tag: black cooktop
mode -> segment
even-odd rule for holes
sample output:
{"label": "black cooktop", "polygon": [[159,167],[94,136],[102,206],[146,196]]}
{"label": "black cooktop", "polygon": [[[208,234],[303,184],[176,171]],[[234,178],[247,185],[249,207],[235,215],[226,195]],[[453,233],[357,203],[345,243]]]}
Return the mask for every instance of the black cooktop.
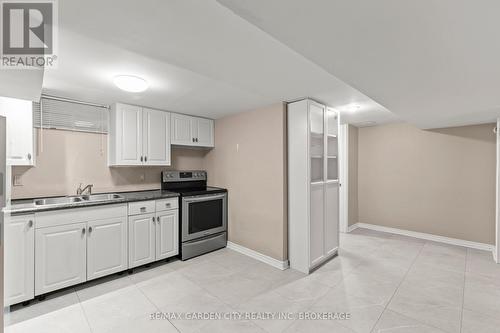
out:
{"label": "black cooktop", "polygon": [[225,193],[227,192],[227,190],[223,188],[214,187],[208,186],[204,187],[195,187],[185,188],[169,189],[169,191],[177,193],[184,197],[187,196],[193,196],[210,194]]}

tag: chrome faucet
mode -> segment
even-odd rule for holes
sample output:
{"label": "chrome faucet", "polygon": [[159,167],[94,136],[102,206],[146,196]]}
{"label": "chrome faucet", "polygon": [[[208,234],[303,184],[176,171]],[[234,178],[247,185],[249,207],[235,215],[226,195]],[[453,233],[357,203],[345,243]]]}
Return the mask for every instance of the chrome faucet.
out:
{"label": "chrome faucet", "polygon": [[82,188],[83,184],[84,183],[80,183],[79,186],[76,191],[77,195],[82,195],[86,192],[84,191],[88,191],[88,195],[90,195],[92,194],[92,190],[93,184],[89,184]]}

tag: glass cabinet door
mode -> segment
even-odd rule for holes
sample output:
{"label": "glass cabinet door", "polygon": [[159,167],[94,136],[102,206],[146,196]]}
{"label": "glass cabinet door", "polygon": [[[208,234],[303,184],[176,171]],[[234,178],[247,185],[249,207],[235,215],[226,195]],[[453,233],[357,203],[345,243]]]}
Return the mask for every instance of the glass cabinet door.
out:
{"label": "glass cabinet door", "polygon": [[327,180],[338,180],[338,125],[339,123],[338,114],[335,110],[327,109],[326,114],[326,125],[327,139],[326,156]]}
{"label": "glass cabinet door", "polygon": [[312,183],[324,181],[324,118],[324,107],[317,104],[311,103],[309,115],[310,117],[310,171],[311,173],[310,178]]}

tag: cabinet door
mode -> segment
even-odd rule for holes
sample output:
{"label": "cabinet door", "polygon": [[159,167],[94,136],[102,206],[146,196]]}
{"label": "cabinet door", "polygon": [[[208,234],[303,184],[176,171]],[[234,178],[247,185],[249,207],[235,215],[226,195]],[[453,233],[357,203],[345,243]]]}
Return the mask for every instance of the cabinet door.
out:
{"label": "cabinet door", "polygon": [[143,127],[142,123],[143,119],[142,114],[142,108],[134,106],[121,104],[117,104],[116,108],[118,125],[117,123],[117,147],[115,147],[118,155],[117,162],[118,165],[139,165],[143,164],[143,151],[142,153],[143,145]]}
{"label": "cabinet door", "polygon": [[144,164],[147,165],[164,165],[162,166],[170,165],[170,113],[162,111],[143,108],[143,146]]}
{"label": "cabinet door", "polygon": [[319,263],[324,257],[324,186],[323,182],[318,184],[312,184],[310,188],[310,246],[310,263],[311,267]]}
{"label": "cabinet door", "polygon": [[31,166],[34,165],[34,142],[33,119],[32,101],[11,98],[0,97],[0,115],[7,117],[7,145],[7,165]]}
{"label": "cabinet door", "polygon": [[171,144],[176,145],[193,145],[194,139],[192,133],[192,117],[173,113],[171,116]]}
{"label": "cabinet door", "polygon": [[339,119],[338,115],[336,111],[328,108],[326,112],[326,130],[327,136],[326,144],[327,142],[326,150],[327,164],[326,168],[327,180],[339,180],[338,163],[338,129]]}
{"label": "cabinet door", "polygon": [[145,215],[130,216],[128,217],[129,235],[129,268],[135,267],[149,263],[155,260],[155,224],[154,220],[155,214],[143,214]]}
{"label": "cabinet door", "polygon": [[178,210],[170,210],[159,213],[157,217],[156,234],[156,260],[162,259],[177,255],[179,253],[178,248],[179,245],[178,242],[179,233],[178,228]]}
{"label": "cabinet door", "polygon": [[5,257],[5,307],[34,298],[34,228],[33,224],[34,218],[33,214],[25,216],[18,216],[6,218],[5,225],[5,245],[4,249]]}
{"label": "cabinet door", "polygon": [[193,118],[193,125],[194,129],[193,131],[193,135],[195,139],[195,145],[197,146],[210,147],[214,147],[213,128],[214,124],[213,120],[201,118]]}
{"label": "cabinet door", "polygon": [[87,235],[87,280],[93,279],[128,269],[127,246],[127,220],[125,216],[121,218],[114,218],[88,222]]}
{"label": "cabinet door", "polygon": [[75,223],[77,224],[64,225],[53,227],[42,228],[35,231],[35,294],[38,295],[80,283],[86,280],[86,223]]}
{"label": "cabinet door", "polygon": [[324,233],[325,251],[326,255],[330,255],[335,252],[338,248],[339,244],[339,183],[335,181],[336,182],[329,182],[325,185],[326,187],[325,208],[326,212],[325,221],[325,233]]}

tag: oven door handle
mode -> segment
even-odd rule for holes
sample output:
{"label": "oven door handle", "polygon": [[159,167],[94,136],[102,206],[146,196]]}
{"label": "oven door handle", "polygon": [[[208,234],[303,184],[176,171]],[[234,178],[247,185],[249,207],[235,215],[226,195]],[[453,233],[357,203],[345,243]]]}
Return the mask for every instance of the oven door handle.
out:
{"label": "oven door handle", "polygon": [[226,193],[222,193],[224,194],[208,195],[207,195],[192,197],[183,197],[182,200],[188,203],[193,202],[209,201],[212,200],[222,199],[226,198]]}

